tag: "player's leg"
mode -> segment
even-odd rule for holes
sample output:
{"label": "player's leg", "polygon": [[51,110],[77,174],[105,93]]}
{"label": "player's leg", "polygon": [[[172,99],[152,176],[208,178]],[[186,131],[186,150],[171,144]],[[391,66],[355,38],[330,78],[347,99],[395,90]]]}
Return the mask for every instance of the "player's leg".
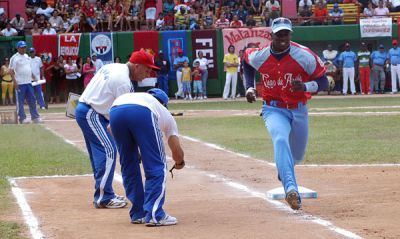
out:
{"label": "player's leg", "polygon": [[233,100],[236,96],[237,81],[238,79],[238,73],[232,73],[232,78],[231,93],[231,98],[233,98]]}
{"label": "player's leg", "polygon": [[343,68],[343,92],[341,93],[346,94],[347,94],[348,90],[348,83],[349,73],[348,68]]}
{"label": "player's leg", "polygon": [[400,88],[400,65],[397,65],[396,68],[396,82],[395,80],[396,91],[397,93],[397,84],[398,82]]}
{"label": "player's leg", "polygon": [[7,82],[3,81],[1,82],[2,96],[2,101],[3,105],[6,105],[6,95],[8,87],[8,86]]}
{"label": "player's leg", "polygon": [[351,93],[354,94],[356,93],[355,82],[355,72],[354,67],[350,68],[349,69],[349,73],[350,87]]}
{"label": "player's leg", "polygon": [[40,116],[37,110],[36,105],[36,100],[35,98],[33,86],[31,84],[27,84],[26,95],[27,101],[29,108],[31,116],[31,118],[35,123],[39,123],[39,120]]}
{"label": "player's leg", "polygon": [[366,73],[365,80],[365,93],[368,94],[371,92],[371,71],[369,67],[365,67],[365,75]]}
{"label": "player's leg", "polygon": [[131,105],[122,105],[113,107],[110,112],[110,124],[120,157],[122,178],[127,198],[131,201],[132,205],[130,212],[131,222],[136,223],[141,222],[141,219],[145,217],[145,213],[143,208],[144,200],[144,191],[139,162],[138,153],[138,146],[131,130],[135,130],[136,125],[140,127],[140,123],[135,122],[138,116],[136,111],[134,110],[135,106]]}
{"label": "player's leg", "polygon": [[18,88],[18,90],[16,90],[16,94],[17,100],[16,98],[17,104],[17,109],[19,120],[20,123],[24,123],[22,122],[26,119],[26,115],[24,109],[24,103],[27,89],[27,85],[19,85]]}
{"label": "player's leg", "polygon": [[46,107],[43,94],[42,90],[42,86],[40,85],[36,85],[38,86],[34,86],[34,90],[37,103],[39,104],[40,108],[42,108],[42,109]]}
{"label": "player's leg", "polygon": [[393,93],[397,92],[396,77],[397,73],[396,75],[397,66],[391,65],[391,70],[390,68],[391,74],[391,79],[392,93]]}
{"label": "player's leg", "polygon": [[380,78],[380,92],[383,93],[384,93],[385,88],[386,78],[385,72],[383,66],[380,70],[379,75],[380,75],[379,80]]}
{"label": "player's leg", "polygon": [[291,131],[289,137],[290,146],[295,166],[300,163],[304,158],[305,153],[308,140],[308,130],[309,126],[308,121],[308,110],[306,105],[299,104],[299,108],[292,110],[292,116],[293,118],[291,124]]}
{"label": "player's leg", "polygon": [[226,79],[224,87],[223,96],[224,99],[227,99],[229,94],[230,86],[232,79],[232,73],[226,72]]}

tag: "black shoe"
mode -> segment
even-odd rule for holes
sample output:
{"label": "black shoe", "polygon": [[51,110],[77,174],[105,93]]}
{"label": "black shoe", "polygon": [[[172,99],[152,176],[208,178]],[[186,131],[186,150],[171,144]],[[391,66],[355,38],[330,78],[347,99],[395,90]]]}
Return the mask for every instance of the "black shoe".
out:
{"label": "black shoe", "polygon": [[280,182],[281,180],[279,173],[278,173],[277,177]]}
{"label": "black shoe", "polygon": [[290,190],[286,195],[286,197],[285,199],[290,206],[293,210],[299,210],[301,207],[301,201],[300,196],[298,192],[294,190]]}

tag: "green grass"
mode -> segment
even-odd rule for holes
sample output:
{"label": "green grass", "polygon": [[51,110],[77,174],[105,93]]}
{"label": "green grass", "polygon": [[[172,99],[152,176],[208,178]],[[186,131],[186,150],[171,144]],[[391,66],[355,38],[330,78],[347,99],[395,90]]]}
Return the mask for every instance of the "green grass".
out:
{"label": "green grass", "polygon": [[5,239],[21,239],[25,237],[20,236],[21,232],[21,227],[19,224],[11,222],[4,222],[0,221],[0,238]]}
{"label": "green grass", "polygon": [[[14,201],[9,194],[10,186],[6,177],[29,176],[52,175],[79,174],[90,173],[91,171],[89,159],[85,154],[74,147],[65,143],[64,141],[42,127],[38,125],[2,125],[0,128],[0,133],[2,140],[0,147],[0,216],[9,213],[7,209],[11,207],[11,202]],[[12,223],[0,221],[0,238],[18,238],[12,236],[19,229]]]}
{"label": "green grass", "polygon": [[[307,164],[350,164],[373,163],[400,163],[398,142],[400,142],[400,131],[399,116],[389,116],[381,117],[373,116],[367,117],[364,116],[360,117],[310,117],[309,142],[304,163]],[[262,117],[237,117],[215,118],[178,118],[177,121],[181,134],[190,136],[225,147],[236,152],[248,154],[254,157],[272,162],[273,160],[273,149],[271,140],[269,134],[264,126]]]}

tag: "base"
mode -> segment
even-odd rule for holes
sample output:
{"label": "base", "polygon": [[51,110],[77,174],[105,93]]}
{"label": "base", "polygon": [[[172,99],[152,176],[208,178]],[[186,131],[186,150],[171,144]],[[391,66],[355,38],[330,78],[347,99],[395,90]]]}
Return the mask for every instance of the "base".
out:
{"label": "base", "polygon": [[[268,198],[270,199],[277,200],[284,199],[285,197],[285,193],[283,187],[279,187],[279,188],[272,189],[266,192]],[[298,188],[300,196],[302,199],[307,198],[317,198],[317,192],[307,188],[300,186]]]}

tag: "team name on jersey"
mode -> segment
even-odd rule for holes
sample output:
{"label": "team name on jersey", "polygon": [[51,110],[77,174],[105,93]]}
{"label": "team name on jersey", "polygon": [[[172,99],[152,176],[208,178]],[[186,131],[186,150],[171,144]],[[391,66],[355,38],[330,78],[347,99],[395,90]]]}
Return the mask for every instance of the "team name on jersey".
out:
{"label": "team name on jersey", "polygon": [[286,89],[289,85],[290,87],[291,83],[293,80],[298,81],[302,81],[302,78],[300,74],[295,77],[293,77],[293,73],[286,73],[283,78],[282,80],[281,76],[278,80],[272,79],[269,78],[271,77],[267,74],[261,74],[263,80],[262,81],[265,87],[271,89],[277,86],[281,88],[282,89]]}

